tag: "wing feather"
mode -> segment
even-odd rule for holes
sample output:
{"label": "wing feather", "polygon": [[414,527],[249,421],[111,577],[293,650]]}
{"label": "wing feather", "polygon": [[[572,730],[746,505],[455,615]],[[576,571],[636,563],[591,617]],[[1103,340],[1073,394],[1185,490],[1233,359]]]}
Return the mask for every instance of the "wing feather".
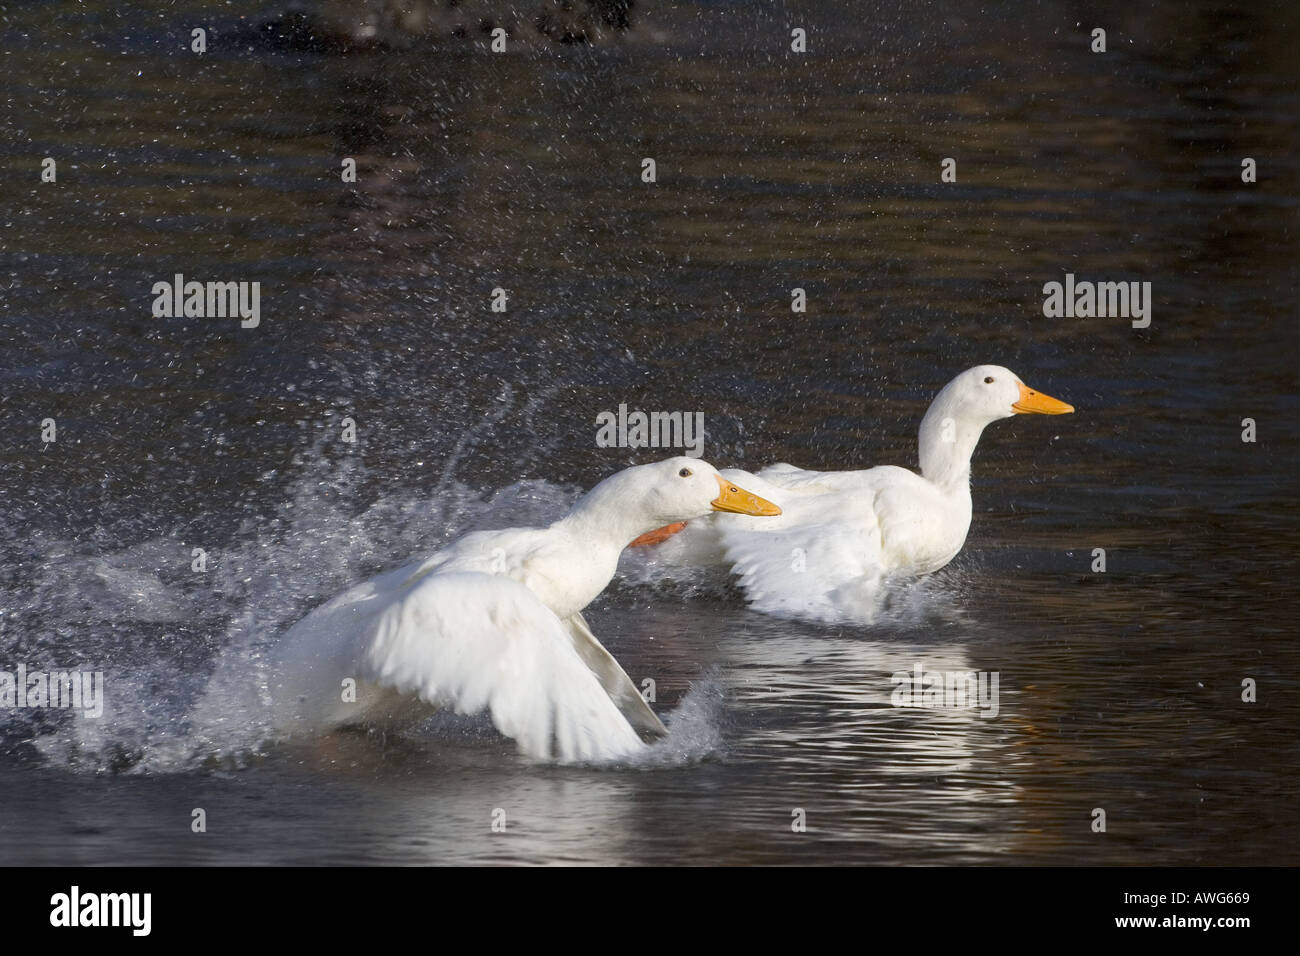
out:
{"label": "wing feather", "polygon": [[830,517],[814,522],[799,515],[797,502],[788,509],[792,519],[785,527],[770,531],[759,530],[758,526],[736,523],[718,523],[723,550],[749,602],[756,610],[777,615],[837,619],[847,612],[846,602],[854,602],[860,594],[871,590],[882,573],[881,530],[869,502],[847,499],[840,506],[825,508]]}
{"label": "wing feather", "polygon": [[595,637],[581,614],[577,613],[564,621],[575,649],[600,682],[606,692],[630,723],[639,733],[654,737],[667,736],[667,730],[620,665]]}
{"label": "wing feather", "polygon": [[364,694],[350,710],[337,704],[339,680],[350,675],[374,689],[415,697],[429,706],[467,714],[488,713],[499,732],[516,740],[521,752],[535,759],[569,762],[617,759],[645,746],[573,644],[569,629],[529,589],[507,577],[476,572],[435,572],[423,576],[397,594],[378,597],[363,587],[342,596],[306,618],[287,633],[279,667],[300,682],[291,690],[283,690],[281,697],[307,711],[318,694],[330,704],[315,711],[315,723],[355,722],[368,703],[390,699],[392,694]]}

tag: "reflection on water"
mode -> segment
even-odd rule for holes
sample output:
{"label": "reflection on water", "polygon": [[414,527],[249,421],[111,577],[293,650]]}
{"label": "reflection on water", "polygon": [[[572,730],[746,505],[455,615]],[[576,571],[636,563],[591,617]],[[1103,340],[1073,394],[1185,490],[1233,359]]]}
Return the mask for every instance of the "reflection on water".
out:
{"label": "reflection on water", "polygon": [[[1003,21],[956,4],[863,17],[840,4],[792,5],[769,17],[722,4],[656,6],[652,28],[614,44],[488,56],[470,44],[336,56],[268,49],[227,23],[203,61],[181,53],[177,31],[200,5],[143,6],[130,29],[97,7],[73,26],[46,4],[7,12],[0,39],[26,63],[4,75],[0,266],[3,431],[0,664],[103,666],[110,710],[96,726],[27,711],[0,720],[0,843],[10,860],[69,861],[492,862],[1295,863],[1298,685],[1290,584],[1299,537],[1294,502],[1296,73],[1285,10],[1235,12],[1209,1],[1163,15],[1107,5],[1111,54],[1087,55],[1073,5],[1040,2]],[[760,617],[720,580],[647,576],[633,558],[588,617],[636,682],[651,678],[674,733],[644,765],[607,769],[530,767],[483,727],[440,727],[393,740],[346,734],[312,746],[263,746],[255,717],[260,646],[335,591],[473,528],[549,520],[596,478],[646,455],[595,447],[595,413],[619,406],[705,412],[710,461],[745,466],[785,460],[816,469],[915,463],[915,430],[929,398],[958,370],[981,361],[1003,364],[1079,409],[1066,419],[1001,421],[987,430],[974,464],[975,517],[966,551],[943,573],[902,593],[877,625],[826,627]],[[152,284],[174,275],[262,283],[262,326],[149,316]],[[1042,318],[1042,285],[1064,276],[1153,282],[1153,324]],[[999,714],[890,707],[891,674],[916,667],[1000,674]],[[784,55],[790,16],[809,24],[812,55]],[[198,792],[213,824],[202,844],[187,839]],[[59,158],[57,187],[36,182],[43,156]],[[356,419],[362,442],[337,441],[342,417]],[[212,554],[206,576],[189,571],[193,547]],[[1245,155],[1259,160],[1260,182],[1239,183]],[[945,156],[958,158],[958,183],[937,182]],[[809,312],[789,312],[792,287],[808,290]],[[342,157],[357,159],[358,184],[339,181]],[[59,440],[43,448],[38,423],[55,418]],[[495,286],[510,291],[507,313],[488,309]],[[1258,420],[1259,442],[1239,441],[1245,416]],[[645,156],[657,159],[658,183],[639,181]],[[1090,831],[1093,808],[1107,810],[1107,833]],[[1107,549],[1107,573],[1091,573],[1094,548]]]}

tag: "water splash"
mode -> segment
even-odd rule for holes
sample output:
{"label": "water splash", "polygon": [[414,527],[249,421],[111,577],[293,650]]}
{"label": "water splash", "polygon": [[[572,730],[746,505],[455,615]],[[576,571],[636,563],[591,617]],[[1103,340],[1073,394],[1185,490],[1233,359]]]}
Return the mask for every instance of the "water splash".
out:
{"label": "water splash", "polygon": [[[362,461],[321,439],[296,458],[297,469],[282,502],[269,517],[245,514],[231,539],[211,549],[207,573],[191,572],[190,545],[182,531],[96,554],[82,542],[36,538],[27,541],[25,566],[37,569],[31,581],[6,588],[0,631],[6,662],[47,669],[81,666],[105,672],[105,714],[95,719],[47,709],[13,710],[0,717],[0,752],[37,757],[49,764],[87,772],[173,772],[214,765],[240,767],[263,755],[268,737],[267,649],[283,630],[331,595],[375,573],[436,550],[453,537],[480,528],[545,524],[566,512],[578,490],[541,481],[521,481],[487,496],[455,479],[457,454],[448,461],[433,492],[386,491],[367,499],[368,473]],[[483,437],[473,428],[456,446],[461,456]],[[488,412],[482,426],[488,430],[502,415]]]}
{"label": "water splash", "polygon": [[651,744],[647,750],[632,760],[632,766],[640,768],[658,768],[688,765],[723,756],[725,752],[724,734],[726,726],[725,696],[722,683],[716,672],[707,672],[698,680],[693,682],[678,705],[665,721],[668,732],[667,736]]}

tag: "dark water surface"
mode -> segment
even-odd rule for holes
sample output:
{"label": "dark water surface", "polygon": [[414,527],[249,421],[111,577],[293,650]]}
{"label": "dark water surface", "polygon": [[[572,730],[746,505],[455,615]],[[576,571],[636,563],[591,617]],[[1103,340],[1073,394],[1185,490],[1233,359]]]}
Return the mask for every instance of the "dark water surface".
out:
{"label": "dark water surface", "polygon": [[[0,12],[0,413],[0,665],[104,670],[109,704],[100,721],[35,710],[0,712],[0,855],[8,862],[1152,863],[1299,864],[1296,606],[1298,75],[1293,8],[1188,2],[1154,14],[1127,4],[835,4],[758,9],[739,2],[660,8],[625,42],[491,54],[478,41],[337,56],[272,49],[199,3],[9,7]],[[636,682],[653,677],[673,735],[642,765],[607,769],[530,767],[503,741],[473,726],[432,726],[398,739],[345,735],[313,745],[261,745],[254,670],[264,643],[332,593],[472,528],[551,520],[598,478],[656,453],[595,447],[595,413],[616,407],[704,412],[712,463],[840,468],[915,463],[915,429],[931,396],[959,370],[988,361],[1077,406],[1077,415],[993,424],[974,460],[975,519],[965,550],[945,571],[906,589],[875,625],[826,627],[756,615],[727,584],[700,575],[665,581],[635,559],[587,617]],[[1045,319],[1041,286],[1070,272],[1087,279],[1151,281],[1155,301],[1149,330],[1121,318]],[[1000,673],[1000,713],[892,708],[891,674],[916,666]],[[178,272],[199,280],[260,281],[262,322],[151,316],[151,285]],[[202,58],[185,51],[189,29],[208,22],[216,39]],[[1087,52],[1092,19],[1108,29],[1109,53]],[[809,54],[789,54],[789,27],[809,27]],[[939,183],[940,159],[958,159],[958,183]],[[44,156],[58,160],[58,184],[38,182]],[[356,158],[360,182],[340,183],[342,157]],[[807,289],[808,313],[791,314],[791,288]],[[489,311],[495,286],[510,290],[507,313]],[[641,158],[656,158],[658,183],[640,182]],[[358,443],[339,441],[343,417],[357,421]],[[211,554],[206,575],[190,571],[196,547]],[[1258,161],[1259,182],[1241,183],[1245,156]],[[193,808],[206,809],[207,833],[190,833]]]}

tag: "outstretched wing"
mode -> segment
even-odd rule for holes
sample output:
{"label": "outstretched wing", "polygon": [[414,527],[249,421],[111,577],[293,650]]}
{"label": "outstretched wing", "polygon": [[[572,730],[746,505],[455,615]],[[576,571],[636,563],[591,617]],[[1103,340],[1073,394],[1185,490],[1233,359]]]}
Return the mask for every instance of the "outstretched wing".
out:
{"label": "outstretched wing", "polygon": [[379,617],[363,658],[364,675],[374,683],[418,696],[426,703],[465,714],[489,712],[498,731],[516,740],[522,752],[534,758],[576,761],[613,759],[636,751],[645,746],[575,648],[564,625],[528,588],[504,576],[475,573],[431,574]]}
{"label": "outstretched wing", "polygon": [[564,621],[569,632],[574,649],[597,678],[606,692],[625,717],[639,733],[654,737],[666,736],[668,731],[646,702],[624,670],[596,638],[580,613],[576,613]]}
{"label": "outstretched wing", "polygon": [[499,732],[516,740],[522,753],[539,760],[598,761],[626,756],[645,746],[573,644],[568,628],[525,586],[504,576],[473,572],[440,572],[428,574],[397,593],[358,589],[323,607],[290,630],[280,655],[285,674],[286,703],[296,703],[301,714],[312,711],[313,699],[335,701],[317,720],[335,724],[360,718],[355,704],[350,715],[339,703],[339,678],[351,676],[367,685],[360,706],[376,701],[388,706],[383,695],[372,695],[371,688],[386,690],[463,714],[488,713]]}

